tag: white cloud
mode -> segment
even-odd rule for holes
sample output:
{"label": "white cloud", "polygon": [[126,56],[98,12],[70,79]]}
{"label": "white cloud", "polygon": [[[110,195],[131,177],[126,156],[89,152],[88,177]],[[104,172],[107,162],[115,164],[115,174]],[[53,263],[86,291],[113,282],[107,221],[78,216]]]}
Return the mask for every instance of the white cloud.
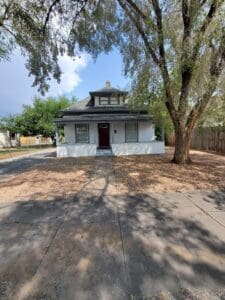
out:
{"label": "white cloud", "polygon": [[[12,114],[20,112],[23,104],[31,104],[34,96],[38,94],[37,89],[38,88],[32,87],[33,79],[32,77],[28,77],[28,72],[25,66],[25,58],[20,55],[17,51],[11,58],[11,60],[7,62],[1,62],[0,75],[1,82],[0,97],[0,116],[3,116],[12,113]],[[50,88],[48,92],[45,96],[56,96],[63,93],[68,93],[72,92],[75,87],[77,87],[82,80],[80,76],[80,72],[86,67],[91,57],[86,54],[80,54],[80,56],[73,59],[66,55],[60,57],[59,62],[62,71],[61,82],[58,84],[55,80],[51,80],[50,84]]]}
{"label": "white cloud", "polygon": [[48,95],[55,96],[59,94],[68,93],[72,92],[73,90],[82,80],[79,74],[79,72],[87,66],[89,60],[89,56],[85,54],[81,54],[79,57],[73,58],[72,58],[67,55],[65,55],[59,58],[59,64],[61,68],[62,72],[62,74],[60,84],[56,84],[58,83],[54,81],[51,81],[50,86],[50,88],[48,92]]}

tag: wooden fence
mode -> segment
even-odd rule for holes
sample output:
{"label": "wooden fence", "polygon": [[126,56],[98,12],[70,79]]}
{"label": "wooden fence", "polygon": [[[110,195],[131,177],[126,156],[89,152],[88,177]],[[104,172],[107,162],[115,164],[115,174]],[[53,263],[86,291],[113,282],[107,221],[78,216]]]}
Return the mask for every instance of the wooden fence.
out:
{"label": "wooden fence", "polygon": [[[195,128],[192,135],[191,148],[200,150],[213,151],[221,153],[225,153],[225,128],[223,127],[214,127],[210,128]],[[175,137],[173,133],[172,135],[166,138],[166,144],[172,146],[173,146],[175,142]]]}
{"label": "wooden fence", "polygon": [[20,144],[21,146],[38,145],[45,145],[52,144],[52,139],[50,137],[36,136],[29,136],[23,137],[25,136],[21,136],[20,139]]}

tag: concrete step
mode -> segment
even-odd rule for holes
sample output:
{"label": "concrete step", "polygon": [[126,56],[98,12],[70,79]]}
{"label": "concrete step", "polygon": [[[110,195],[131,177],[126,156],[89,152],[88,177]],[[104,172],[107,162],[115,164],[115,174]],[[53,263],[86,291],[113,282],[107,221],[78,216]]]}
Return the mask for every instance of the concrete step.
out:
{"label": "concrete step", "polygon": [[98,149],[96,155],[97,156],[112,156],[112,150],[110,149]]}

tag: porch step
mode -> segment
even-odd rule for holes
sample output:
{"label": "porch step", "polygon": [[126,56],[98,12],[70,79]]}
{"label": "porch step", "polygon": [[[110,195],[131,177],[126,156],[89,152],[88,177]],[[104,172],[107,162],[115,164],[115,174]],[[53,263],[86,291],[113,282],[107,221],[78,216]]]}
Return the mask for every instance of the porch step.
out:
{"label": "porch step", "polygon": [[110,149],[97,149],[96,157],[97,156],[112,156],[113,154],[112,155],[112,150]]}

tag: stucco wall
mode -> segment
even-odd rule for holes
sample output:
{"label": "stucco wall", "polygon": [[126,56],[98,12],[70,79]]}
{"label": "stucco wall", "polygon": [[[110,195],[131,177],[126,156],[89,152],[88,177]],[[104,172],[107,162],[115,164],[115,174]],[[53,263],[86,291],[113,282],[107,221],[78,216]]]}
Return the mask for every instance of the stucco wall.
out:
{"label": "stucco wall", "polygon": [[112,132],[112,136],[111,143],[124,143],[125,141],[125,123],[123,122],[116,122],[111,124]]}
{"label": "stucco wall", "polygon": [[[153,142],[143,143],[129,143],[113,144],[111,145],[112,149],[112,154],[116,156],[127,155],[134,155],[157,154],[161,154],[165,152],[164,143],[165,142],[155,141],[151,141]],[[58,145],[57,148],[57,157],[74,157],[91,156],[95,156],[97,151],[97,145],[95,144],[78,144],[74,145]]]}
{"label": "stucco wall", "polygon": [[[110,125],[110,144],[114,144],[125,143],[125,122],[111,122]],[[153,124],[149,121],[150,122],[146,121],[142,122],[138,122],[138,142],[149,142],[154,140],[154,124]],[[65,125],[64,127],[65,141],[66,143],[71,145],[76,143],[75,138],[75,124],[70,124],[72,125]],[[98,145],[98,123],[96,122],[91,122],[93,123],[89,123],[89,138],[90,144],[94,144]]]}
{"label": "stucco wall", "polygon": [[139,122],[138,124],[138,128],[139,142],[148,142],[154,140],[155,135],[155,131],[154,124],[153,124],[150,122]]}
{"label": "stucco wall", "polygon": [[112,144],[111,146],[113,155],[117,156],[124,155],[131,155],[150,154],[161,154],[165,152],[164,146],[164,142],[158,141],[151,141],[153,142],[143,143],[130,143],[116,144]]}
{"label": "stucco wall", "polygon": [[66,145],[62,144],[64,145],[58,145],[57,148],[57,157],[74,157],[91,156],[95,156],[97,148],[95,144],[82,144],[70,145]]}

